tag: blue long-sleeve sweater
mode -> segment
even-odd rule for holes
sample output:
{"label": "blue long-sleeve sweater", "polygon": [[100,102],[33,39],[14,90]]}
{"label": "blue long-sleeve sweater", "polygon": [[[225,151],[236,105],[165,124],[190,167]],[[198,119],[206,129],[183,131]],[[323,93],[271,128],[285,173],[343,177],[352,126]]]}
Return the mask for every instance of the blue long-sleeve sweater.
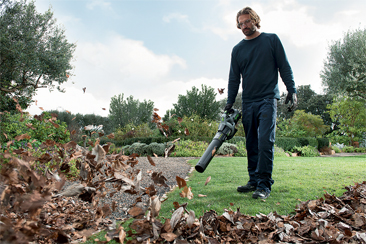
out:
{"label": "blue long-sleeve sweater", "polygon": [[278,87],[278,71],[289,93],[296,93],[295,85],[292,70],[287,59],[284,49],[280,40],[276,34],[262,33],[257,37],[249,40],[244,39],[235,46],[232,51],[228,87],[228,104],[233,104],[237,95],[241,77],[242,79],[242,102],[253,102],[268,98],[273,98],[280,99],[280,93]]}

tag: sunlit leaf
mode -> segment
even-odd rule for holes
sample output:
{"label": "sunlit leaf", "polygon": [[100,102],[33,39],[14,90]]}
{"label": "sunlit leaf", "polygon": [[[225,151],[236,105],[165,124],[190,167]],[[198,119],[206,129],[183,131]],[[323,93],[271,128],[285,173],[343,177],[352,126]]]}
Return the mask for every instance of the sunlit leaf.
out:
{"label": "sunlit leaf", "polygon": [[211,178],[211,176],[210,176],[208,177],[207,178],[205,184],[205,186],[210,182]]}

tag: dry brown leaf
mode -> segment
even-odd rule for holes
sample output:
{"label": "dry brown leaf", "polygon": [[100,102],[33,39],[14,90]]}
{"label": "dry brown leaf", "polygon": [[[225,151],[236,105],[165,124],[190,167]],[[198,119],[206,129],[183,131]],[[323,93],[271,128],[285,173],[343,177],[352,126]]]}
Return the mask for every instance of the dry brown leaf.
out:
{"label": "dry brown leaf", "polygon": [[114,139],[114,133],[112,133],[106,136],[110,139]]}
{"label": "dry brown leaf", "polygon": [[157,217],[159,214],[161,207],[161,203],[158,197],[159,196],[155,196],[150,199],[152,199],[151,210],[151,216],[153,217]]}
{"label": "dry brown leaf", "polygon": [[27,134],[21,134],[23,135],[19,135],[14,138],[17,142],[18,141],[25,139],[30,139],[31,137]]}
{"label": "dry brown leaf", "polygon": [[122,244],[124,244],[124,241],[126,237],[126,233],[123,227],[121,225],[119,228],[119,242]]}
{"label": "dry brown leaf", "polygon": [[177,202],[173,202],[173,205],[175,210],[179,208],[180,206],[181,205]]}
{"label": "dry brown leaf", "polygon": [[173,233],[163,233],[159,235],[161,236],[161,237],[167,241],[170,242],[174,241],[177,237],[177,235]]}
{"label": "dry brown leaf", "polygon": [[189,215],[187,219],[187,224],[189,228],[192,228],[192,226],[195,221],[195,212],[192,210],[190,210]]}
{"label": "dry brown leaf", "polygon": [[192,199],[194,195],[191,191],[192,188],[187,186],[186,185],[180,194],[181,197],[185,198],[185,197],[191,200]]}
{"label": "dry brown leaf", "polygon": [[172,215],[172,217],[170,221],[171,228],[174,230],[174,229],[177,224],[181,219],[183,215],[184,211],[184,207],[179,207]]}
{"label": "dry brown leaf", "polygon": [[180,117],[177,118],[179,124],[182,124],[180,123],[184,120]]}
{"label": "dry brown leaf", "polygon": [[132,217],[136,217],[140,215],[143,215],[144,214],[144,210],[141,208],[137,206],[135,206],[131,208],[128,212]]}
{"label": "dry brown leaf", "polygon": [[152,166],[156,166],[155,162],[152,160],[151,156],[147,155],[147,158],[149,162]]}
{"label": "dry brown leaf", "polygon": [[208,177],[207,178],[205,184],[205,186],[210,182],[211,178],[211,176],[210,176]]}
{"label": "dry brown leaf", "polygon": [[214,149],[212,151],[212,156],[214,156],[216,152],[216,147],[214,147]]}
{"label": "dry brown leaf", "polygon": [[179,188],[180,189],[183,187],[187,186],[186,181],[182,178],[178,176],[176,176],[176,180]]}
{"label": "dry brown leaf", "polygon": [[184,134],[188,136],[189,135],[189,131],[187,127],[186,129],[185,127]]}

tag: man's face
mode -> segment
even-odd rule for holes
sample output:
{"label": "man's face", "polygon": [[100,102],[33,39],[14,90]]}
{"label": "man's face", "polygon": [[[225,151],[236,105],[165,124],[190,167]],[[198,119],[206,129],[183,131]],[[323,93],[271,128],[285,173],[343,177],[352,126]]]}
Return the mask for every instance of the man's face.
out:
{"label": "man's face", "polygon": [[245,15],[240,15],[238,18],[239,24],[244,35],[248,37],[249,37],[255,33],[257,29],[258,28],[254,25],[252,20],[251,19],[249,14],[243,14]]}

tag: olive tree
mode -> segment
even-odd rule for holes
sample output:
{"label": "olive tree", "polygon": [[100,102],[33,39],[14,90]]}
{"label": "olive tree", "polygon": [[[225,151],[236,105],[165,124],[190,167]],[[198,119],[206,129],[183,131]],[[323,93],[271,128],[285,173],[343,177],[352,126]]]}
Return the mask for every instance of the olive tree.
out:
{"label": "olive tree", "polygon": [[49,88],[51,92],[55,87],[60,91],[64,91],[59,86],[66,81],[71,74],[72,67],[71,63],[76,45],[68,42],[65,35],[65,31],[56,24],[56,19],[53,18],[53,12],[49,9],[44,13],[37,13],[34,2],[27,3],[23,0],[19,1],[9,0],[0,0],[0,99],[0,110],[10,110],[15,107],[11,97],[16,96],[22,107],[26,108],[29,104],[37,89],[42,88]]}

